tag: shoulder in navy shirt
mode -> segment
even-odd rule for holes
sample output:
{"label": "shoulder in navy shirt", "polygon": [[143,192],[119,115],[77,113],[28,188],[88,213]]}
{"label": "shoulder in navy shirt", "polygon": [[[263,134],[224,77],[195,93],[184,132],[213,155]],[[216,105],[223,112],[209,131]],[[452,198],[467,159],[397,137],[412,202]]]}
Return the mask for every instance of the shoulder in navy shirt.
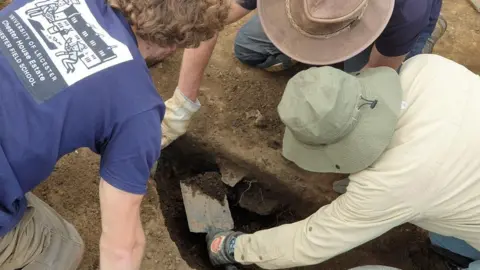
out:
{"label": "shoulder in navy shirt", "polygon": [[375,44],[379,52],[383,55],[392,57],[396,56],[400,56],[408,54],[415,44],[420,33],[429,25],[430,21],[436,21],[439,17],[442,4],[442,0],[396,0],[394,10],[391,19],[383,32],[377,40]]}
{"label": "shoulder in navy shirt", "polygon": [[136,45],[135,37],[125,19],[113,10],[102,0],[16,0],[0,12],[0,210],[0,237],[13,228],[22,217],[26,206],[24,195],[49,176],[59,158],[81,147],[88,147],[101,155],[101,177],[114,186],[127,192],[141,194],[145,192],[150,169],[159,156],[161,147],[161,123],[164,113],[164,105],[153,84],[147,67]]}

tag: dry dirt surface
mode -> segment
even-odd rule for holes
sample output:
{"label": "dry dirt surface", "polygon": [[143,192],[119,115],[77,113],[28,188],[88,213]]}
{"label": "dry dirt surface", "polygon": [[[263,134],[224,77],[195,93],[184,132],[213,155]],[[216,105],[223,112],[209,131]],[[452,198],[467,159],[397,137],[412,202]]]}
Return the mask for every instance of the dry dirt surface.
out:
{"label": "dry dirt surface", "polygon": [[[235,137],[240,137],[252,146],[265,147],[278,150],[281,146],[282,127],[276,113],[276,108],[286,82],[292,75],[293,71],[277,74],[271,74],[250,68],[241,64],[234,58],[232,50],[235,34],[242,22],[229,26],[223,33],[207,70],[202,89],[201,101],[204,107],[198,117],[193,132],[202,132],[212,127],[216,127],[208,136],[213,136],[217,131],[226,130]],[[80,270],[94,270],[98,268],[98,242],[100,234],[100,217],[98,197],[98,157],[87,150],[81,149],[60,160],[51,178],[33,191],[77,227],[86,244],[86,252]],[[152,182],[142,208],[142,213],[148,244],[142,269],[150,270],[163,269],[211,269],[206,262],[202,235],[189,235],[178,186],[174,183],[165,184],[166,189],[157,191],[156,185]],[[443,269],[443,265],[426,249],[424,232],[408,225],[394,230],[376,240],[310,269],[344,269],[365,263],[384,264],[401,267],[405,269]],[[480,75],[480,16],[470,5],[467,0],[444,0],[443,13],[449,23],[447,32],[435,49],[435,53],[441,54],[466,66]],[[161,95],[166,99],[170,97],[176,85],[181,57],[181,52],[152,69],[152,75]],[[239,229],[250,231],[294,221],[297,217],[287,211],[264,217],[257,216],[236,208],[236,223]],[[262,115],[261,125],[255,124],[259,117],[257,111]],[[4,1],[0,0],[0,8]]]}
{"label": "dry dirt surface", "polygon": [[453,60],[465,66],[474,72],[480,75],[480,13],[476,11],[469,2],[468,0],[444,0],[443,3],[442,13],[448,22],[448,28],[444,36],[435,48],[434,52]]}

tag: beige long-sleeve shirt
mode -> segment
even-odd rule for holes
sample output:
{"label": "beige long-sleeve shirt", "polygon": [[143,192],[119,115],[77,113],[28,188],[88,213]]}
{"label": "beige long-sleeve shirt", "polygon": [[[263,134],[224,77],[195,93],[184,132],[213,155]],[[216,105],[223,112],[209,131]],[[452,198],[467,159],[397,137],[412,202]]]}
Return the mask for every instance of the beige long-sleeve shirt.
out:
{"label": "beige long-sleeve shirt", "polygon": [[277,269],[316,264],[349,250],[379,236],[398,225],[409,222],[430,231],[464,240],[480,251],[480,77],[458,64],[436,55],[420,55],[407,61],[401,71],[401,81],[404,92],[402,111],[392,142],[384,153],[370,168],[350,176],[351,181],[346,192],[330,204],[324,206],[305,220],[239,237],[235,248],[235,260],[245,264],[254,263],[265,269]]}

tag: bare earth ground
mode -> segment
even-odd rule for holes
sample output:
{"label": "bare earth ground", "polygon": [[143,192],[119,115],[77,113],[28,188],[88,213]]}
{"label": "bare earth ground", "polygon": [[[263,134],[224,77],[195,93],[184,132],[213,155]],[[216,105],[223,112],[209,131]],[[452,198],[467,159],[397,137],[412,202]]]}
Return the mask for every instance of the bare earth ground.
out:
{"label": "bare earth ground", "polygon": [[[202,113],[199,118],[199,122],[208,122],[219,130],[225,129],[247,141],[253,146],[276,148],[281,138],[282,128],[276,115],[276,105],[281,96],[283,87],[291,74],[268,74],[261,71],[251,69],[239,63],[234,57],[232,51],[233,41],[236,31],[241,24],[237,23],[229,28],[223,33],[207,72],[202,91],[210,93],[201,97],[204,111],[215,104],[214,114]],[[98,242],[100,231],[100,221],[98,197],[98,157],[83,148],[76,153],[71,154],[60,161],[51,178],[34,191],[38,195],[76,226],[86,243],[86,253],[80,270],[98,269]],[[423,254],[421,250],[425,245],[423,233],[410,226],[406,226],[388,233],[373,244],[369,243],[312,269],[344,269],[363,263],[383,263],[410,269],[442,269],[438,267],[423,263],[413,263]],[[448,31],[434,51],[464,65],[480,75],[480,15],[468,4],[467,0],[444,0],[443,13],[449,24]],[[165,219],[160,208],[158,196],[152,183],[143,207],[143,217],[148,243],[143,269],[191,269],[184,260],[193,249],[200,249],[204,247],[193,246],[191,251],[182,246],[181,253],[171,238],[171,233],[165,225]],[[173,57],[152,69],[152,74],[163,99],[169,98],[176,84],[182,54],[178,53]],[[245,116],[245,112],[259,109],[268,121],[267,127],[253,136],[250,121]],[[202,132],[201,127],[195,124],[195,132]],[[201,265],[196,269],[210,269]],[[178,212],[182,209],[172,209]]]}

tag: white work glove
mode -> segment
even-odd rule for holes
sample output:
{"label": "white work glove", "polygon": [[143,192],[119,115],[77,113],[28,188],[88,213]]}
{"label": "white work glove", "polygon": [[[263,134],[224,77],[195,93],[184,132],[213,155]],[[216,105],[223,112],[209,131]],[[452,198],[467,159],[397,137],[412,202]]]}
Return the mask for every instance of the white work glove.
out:
{"label": "white work glove", "polygon": [[162,138],[161,145],[162,149],[166,147],[175,140],[182,135],[186,133],[191,119],[194,114],[200,109],[201,105],[198,99],[194,102],[189,99],[182,93],[178,87],[177,87],[174,92],[173,96],[165,102],[166,110],[164,118],[162,122]]}

